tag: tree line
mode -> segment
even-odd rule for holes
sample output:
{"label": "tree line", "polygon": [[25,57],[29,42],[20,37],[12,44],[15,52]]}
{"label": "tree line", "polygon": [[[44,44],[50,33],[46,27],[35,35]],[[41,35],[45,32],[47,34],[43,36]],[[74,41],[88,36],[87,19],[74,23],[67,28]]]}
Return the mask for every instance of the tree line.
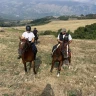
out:
{"label": "tree line", "polygon": [[[73,39],[89,39],[96,40],[96,23],[89,25],[84,26],[86,27],[81,27],[77,28],[74,32],[71,32],[69,29],[68,32],[70,34],[71,34]],[[60,28],[57,32],[52,31],[50,30],[46,30],[46,31],[41,33],[40,35],[55,35],[53,36],[57,37],[61,30]]]}
{"label": "tree line", "polygon": [[[1,27],[5,27],[18,26],[26,26],[24,25],[28,24],[32,26],[43,25],[48,23],[52,21],[53,20],[64,20],[75,19],[79,20],[84,19],[96,19],[96,14],[89,14],[85,15],[81,14],[80,16],[73,15],[69,16],[66,15],[57,17],[51,16],[47,16],[43,18],[36,19],[32,20],[30,20],[27,22],[22,22],[21,24],[21,20],[11,20],[5,19],[1,17],[0,18],[0,25]],[[26,21],[27,21],[27,20],[26,19]]]}

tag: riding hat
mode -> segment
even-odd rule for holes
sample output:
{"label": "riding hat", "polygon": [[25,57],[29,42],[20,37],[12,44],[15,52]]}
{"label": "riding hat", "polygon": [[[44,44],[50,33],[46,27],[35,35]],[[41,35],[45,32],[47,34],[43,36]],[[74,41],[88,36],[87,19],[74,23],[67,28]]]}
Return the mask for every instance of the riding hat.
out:
{"label": "riding hat", "polygon": [[67,29],[63,28],[62,27],[61,32],[66,32],[66,30]]}
{"label": "riding hat", "polygon": [[31,26],[27,25],[26,27],[26,31],[31,31]]}

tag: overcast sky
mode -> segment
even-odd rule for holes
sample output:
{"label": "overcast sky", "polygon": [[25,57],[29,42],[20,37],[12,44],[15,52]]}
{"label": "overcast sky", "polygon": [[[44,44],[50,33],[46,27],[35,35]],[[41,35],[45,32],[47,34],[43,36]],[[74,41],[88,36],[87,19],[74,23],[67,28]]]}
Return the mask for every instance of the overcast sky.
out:
{"label": "overcast sky", "polygon": [[[79,2],[93,4],[91,3],[96,4],[96,0],[47,0],[50,1],[74,1]],[[48,1],[46,0],[36,0],[39,1]]]}
{"label": "overcast sky", "polygon": [[[42,1],[40,2],[45,1],[55,1],[53,2],[58,1],[74,1],[84,3],[95,4],[96,6],[96,0],[32,0],[32,2],[37,1]],[[0,0],[0,2],[4,1],[8,1],[9,2],[11,0]],[[15,1],[20,1],[18,0],[12,0]],[[27,0],[27,1],[28,1],[29,0]]]}
{"label": "overcast sky", "polygon": [[92,1],[92,3],[95,2],[96,2],[96,0],[68,0],[71,1],[83,2],[87,2],[91,3]]}
{"label": "overcast sky", "polygon": [[83,2],[91,2],[89,3],[93,2],[96,2],[96,0],[53,0],[56,1],[72,1]]}
{"label": "overcast sky", "polygon": [[[85,2],[90,3],[96,3],[96,0],[48,0],[51,1],[72,1],[81,2],[84,3],[82,2],[87,3]],[[45,0],[40,0],[43,1],[47,1]]]}

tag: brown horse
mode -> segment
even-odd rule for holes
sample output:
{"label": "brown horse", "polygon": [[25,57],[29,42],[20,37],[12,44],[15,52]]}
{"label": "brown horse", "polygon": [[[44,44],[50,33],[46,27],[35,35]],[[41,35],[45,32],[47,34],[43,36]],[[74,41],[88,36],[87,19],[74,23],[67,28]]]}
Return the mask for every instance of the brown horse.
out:
{"label": "brown horse", "polygon": [[57,74],[58,78],[59,77],[61,69],[61,65],[62,66],[64,61],[66,60],[70,61],[69,62],[68,66],[71,62],[71,52],[69,52],[69,42],[63,41],[63,43],[59,43],[56,47],[58,47],[54,49],[56,50],[53,50],[52,59],[52,63],[50,72],[52,72],[55,62],[59,62]]}
{"label": "brown horse", "polygon": [[32,67],[33,67],[33,71],[35,75],[36,74],[35,65],[34,58],[35,60],[34,56],[34,52],[32,50],[31,43],[29,43],[28,39],[24,39],[18,38],[20,39],[19,46],[19,50],[21,54],[22,61],[24,65],[25,72],[27,72],[27,70],[26,63],[29,62],[30,62],[30,70],[31,68]]}

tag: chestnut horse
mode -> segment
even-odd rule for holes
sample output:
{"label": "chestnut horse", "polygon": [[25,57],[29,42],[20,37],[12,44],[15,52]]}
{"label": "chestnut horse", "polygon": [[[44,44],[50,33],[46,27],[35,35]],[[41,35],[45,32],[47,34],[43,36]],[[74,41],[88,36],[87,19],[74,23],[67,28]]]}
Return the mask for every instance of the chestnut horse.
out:
{"label": "chestnut horse", "polygon": [[28,39],[22,39],[19,37],[20,40],[19,45],[19,50],[21,54],[22,61],[24,65],[25,72],[27,72],[27,70],[26,63],[29,62],[30,62],[30,70],[32,66],[33,67],[33,71],[35,75],[36,73],[35,67],[34,56],[34,51],[33,53],[31,43],[29,43]]}
{"label": "chestnut horse", "polygon": [[52,59],[52,63],[50,72],[52,72],[55,62],[59,62],[57,74],[57,77],[59,77],[61,69],[61,65],[62,66],[64,61],[67,60],[68,60],[69,63],[68,66],[71,62],[71,52],[69,50],[69,42],[67,41],[63,41],[63,43],[59,43],[56,47],[57,48],[53,49]]}

